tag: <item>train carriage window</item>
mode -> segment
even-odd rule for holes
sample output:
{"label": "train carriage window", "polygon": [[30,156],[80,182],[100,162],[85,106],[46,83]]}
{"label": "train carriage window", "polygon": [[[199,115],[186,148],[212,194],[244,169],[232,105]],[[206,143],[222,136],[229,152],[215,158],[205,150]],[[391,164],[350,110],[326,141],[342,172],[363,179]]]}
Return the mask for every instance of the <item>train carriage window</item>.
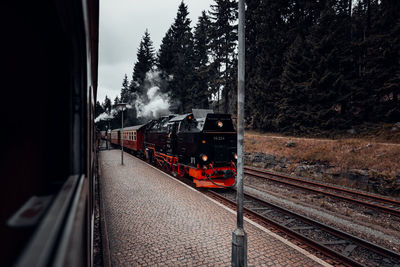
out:
{"label": "train carriage window", "polygon": [[137,139],[137,134],[135,130],[133,137],[133,140],[136,141]]}

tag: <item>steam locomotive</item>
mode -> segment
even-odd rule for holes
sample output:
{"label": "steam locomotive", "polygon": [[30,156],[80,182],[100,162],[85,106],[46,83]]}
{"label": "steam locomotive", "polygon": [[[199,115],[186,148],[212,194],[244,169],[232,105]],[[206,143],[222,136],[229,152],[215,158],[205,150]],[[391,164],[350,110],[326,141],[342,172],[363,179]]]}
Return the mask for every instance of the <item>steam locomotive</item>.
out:
{"label": "steam locomotive", "polygon": [[121,138],[123,138],[123,146],[128,149],[142,156],[149,162],[179,177],[190,176],[197,187],[206,187],[213,188],[230,187],[234,185],[236,180],[236,141],[237,135],[234,129],[230,114],[215,114],[210,110],[205,110],[193,109],[192,113],[180,115],[173,115],[165,116],[147,123],[147,124],[124,128],[121,136],[121,129],[114,129],[111,133],[111,143],[115,145],[121,145]]}

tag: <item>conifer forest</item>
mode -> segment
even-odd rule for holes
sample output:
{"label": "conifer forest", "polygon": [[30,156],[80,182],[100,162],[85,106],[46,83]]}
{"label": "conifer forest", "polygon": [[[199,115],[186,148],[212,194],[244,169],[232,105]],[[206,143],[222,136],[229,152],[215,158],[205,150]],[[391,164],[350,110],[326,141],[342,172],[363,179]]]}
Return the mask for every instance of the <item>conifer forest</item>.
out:
{"label": "conifer forest", "polygon": [[[400,121],[400,0],[246,0],[246,51],[245,108],[246,124],[249,129],[289,134],[308,134],[344,131],[358,125],[368,124],[395,123]],[[215,0],[208,10],[203,11],[192,29],[187,6],[183,1],[179,6],[173,23],[166,33],[159,48],[154,48],[149,31],[145,31],[137,51],[137,61],[133,63],[132,74],[121,74],[121,95],[112,101],[106,97],[105,101],[96,105],[96,115],[111,111],[116,104],[123,102],[137,107],[138,100],[145,103],[151,96],[147,90],[156,83],[160,94],[168,96],[170,113],[188,113],[193,108],[212,108],[215,112],[230,113],[235,116],[236,110],[237,70],[237,25],[238,21],[237,0]],[[137,109],[129,109],[125,121],[126,125],[134,125],[144,120]],[[117,121],[118,113],[115,117],[115,126],[120,125]],[[149,73],[158,78],[151,79]]]}

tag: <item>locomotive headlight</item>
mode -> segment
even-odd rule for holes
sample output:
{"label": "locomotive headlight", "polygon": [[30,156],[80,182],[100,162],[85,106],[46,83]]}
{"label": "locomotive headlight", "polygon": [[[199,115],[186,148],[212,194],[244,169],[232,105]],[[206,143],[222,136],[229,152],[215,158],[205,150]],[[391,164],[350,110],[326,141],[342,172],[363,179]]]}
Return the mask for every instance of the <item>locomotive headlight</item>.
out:
{"label": "locomotive headlight", "polygon": [[204,153],[201,157],[204,162],[208,160],[207,154],[206,156]]}
{"label": "locomotive headlight", "polygon": [[223,126],[223,122],[222,121],[218,121],[217,123],[218,127],[222,128]]}
{"label": "locomotive headlight", "polygon": [[237,161],[237,153],[234,153],[234,157]]}

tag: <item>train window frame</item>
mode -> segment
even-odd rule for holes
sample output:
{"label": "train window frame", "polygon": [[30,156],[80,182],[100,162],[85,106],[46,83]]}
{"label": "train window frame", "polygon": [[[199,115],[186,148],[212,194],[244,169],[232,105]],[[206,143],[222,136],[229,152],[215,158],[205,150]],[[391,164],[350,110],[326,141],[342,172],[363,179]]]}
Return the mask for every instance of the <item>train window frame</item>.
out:
{"label": "train window frame", "polygon": [[133,133],[133,141],[137,141],[137,133],[135,130]]}

